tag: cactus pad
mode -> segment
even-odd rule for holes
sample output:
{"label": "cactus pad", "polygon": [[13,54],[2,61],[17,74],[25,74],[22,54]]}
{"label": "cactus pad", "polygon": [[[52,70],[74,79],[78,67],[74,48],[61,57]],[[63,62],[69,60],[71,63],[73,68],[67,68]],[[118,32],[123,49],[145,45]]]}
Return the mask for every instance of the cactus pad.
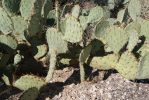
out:
{"label": "cactus pad", "polygon": [[98,23],[95,28],[95,35],[96,39],[103,40],[105,35],[107,32],[107,28],[111,27],[110,26],[109,22],[107,21],[102,21]]}
{"label": "cactus pad", "polygon": [[100,20],[104,17],[104,12],[103,8],[99,7],[101,6],[97,6],[93,8],[90,10],[90,12],[88,16],[87,23],[93,23]]}
{"label": "cactus pad", "polygon": [[19,100],[29,100],[27,99],[32,100],[36,100],[38,96],[39,92],[37,88],[33,87],[34,88],[30,88],[23,93],[20,97]]}
{"label": "cactus pad", "polygon": [[73,17],[78,18],[80,13],[80,6],[78,5],[74,5],[74,7],[72,9],[72,16],[75,16]]}
{"label": "cactus pad", "polygon": [[147,52],[141,59],[139,66],[138,75],[137,74],[137,79],[149,79],[149,72],[148,74],[149,66],[149,52]]}
{"label": "cactus pad", "polygon": [[87,26],[87,21],[86,23],[87,17],[88,16],[80,16],[79,19],[81,25],[83,29],[84,30],[85,30]]}
{"label": "cactus pad", "polygon": [[57,31],[57,29],[53,28],[49,28],[46,33],[46,37],[49,48],[49,50],[54,49],[52,50],[56,50],[57,53],[66,53],[67,49],[68,50],[67,46],[67,42],[65,42],[62,38],[63,34],[62,36],[62,33]]}
{"label": "cactus pad", "polygon": [[13,13],[11,14],[15,13],[18,13],[19,11],[20,4],[21,0],[2,0],[2,5],[5,10],[9,13]]}
{"label": "cactus pad", "polygon": [[128,40],[128,34],[125,32],[126,31],[121,28],[116,26],[111,26],[111,27],[107,29],[107,34],[105,36],[105,40],[107,44],[111,49],[114,53],[119,53],[120,51],[124,46],[127,42]]}
{"label": "cactus pad", "polygon": [[13,32],[17,39],[17,40],[21,40],[21,39],[25,40],[24,33],[24,32],[27,28],[27,22],[20,16],[13,16],[12,19],[14,27],[14,31]]}
{"label": "cactus pad", "polygon": [[39,16],[41,16],[42,4],[41,0],[21,0],[21,4],[20,8],[21,16],[24,17],[25,20],[28,20],[31,16],[36,15],[36,17]]}
{"label": "cactus pad", "polygon": [[80,24],[75,17],[71,16],[69,16],[66,20],[66,27],[64,36],[64,40],[65,40],[72,43],[76,43],[81,41],[82,40],[83,30]]}
{"label": "cactus pad", "polygon": [[117,63],[118,59],[118,55],[117,57],[115,54],[108,54],[110,55],[99,57],[93,57],[89,65],[94,68],[95,68],[102,70],[108,70],[114,68]]}
{"label": "cactus pad", "polygon": [[115,68],[121,75],[127,79],[134,80],[136,77],[138,69],[137,64],[138,66],[138,62],[135,56],[131,53],[127,51],[125,52],[121,55],[121,56],[119,61]]}
{"label": "cactus pad", "polygon": [[130,1],[128,5],[128,10],[129,14],[133,20],[136,20],[137,17],[141,15],[141,2],[138,0],[130,0]]}
{"label": "cactus pad", "polygon": [[137,44],[139,40],[139,36],[136,30],[130,30],[129,33],[129,39],[127,47],[128,51],[131,51],[129,52],[133,51],[134,48]]}
{"label": "cactus pad", "polygon": [[25,76],[21,76],[15,83],[14,81],[14,86],[20,89],[21,90],[28,90],[29,88],[36,87],[39,91],[40,88],[46,84],[44,80],[44,79],[41,78],[37,76],[31,75],[23,75]]}
{"label": "cactus pad", "polygon": [[15,49],[16,51],[17,45],[17,41],[15,40],[16,39],[11,36],[7,35],[0,35],[0,41],[1,45],[0,43],[0,48],[7,52],[8,53],[13,53],[14,51]]}
{"label": "cactus pad", "polygon": [[0,32],[1,30],[4,34],[8,34],[12,32],[13,30],[13,25],[12,21],[10,17],[3,8],[0,7],[0,20],[1,18],[0,23]]}

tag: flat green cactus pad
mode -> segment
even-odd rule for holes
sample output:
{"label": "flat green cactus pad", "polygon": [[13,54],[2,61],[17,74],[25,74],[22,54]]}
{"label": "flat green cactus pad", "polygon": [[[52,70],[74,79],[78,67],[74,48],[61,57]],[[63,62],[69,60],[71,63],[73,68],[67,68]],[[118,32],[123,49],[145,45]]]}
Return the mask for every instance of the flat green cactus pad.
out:
{"label": "flat green cactus pad", "polygon": [[13,13],[11,14],[15,13],[18,13],[19,12],[20,4],[21,0],[2,0],[2,5],[5,10],[9,13]]}
{"label": "flat green cactus pad", "polygon": [[84,48],[83,49],[80,54],[79,58],[79,62],[84,63],[85,63],[85,62],[90,55],[92,47],[92,45],[89,45]]}
{"label": "flat green cactus pad", "polygon": [[108,54],[110,55],[99,57],[93,57],[89,65],[94,68],[100,69],[101,70],[106,70],[113,69],[117,63],[118,58],[119,57],[114,54]]}
{"label": "flat green cactus pad", "polygon": [[143,45],[138,51],[138,53],[142,56],[144,56],[148,51],[149,53],[149,44],[143,44]]}
{"label": "flat green cactus pad", "polygon": [[21,39],[25,40],[24,32],[27,28],[27,22],[20,16],[13,16],[12,19],[14,27],[14,31],[13,32],[17,39],[17,40],[21,40]]}
{"label": "flat green cactus pad", "polygon": [[39,59],[46,55],[46,54],[48,51],[48,47],[45,43],[41,38],[40,38],[35,37],[31,38],[30,42],[33,49],[32,50],[33,54],[35,59]]}
{"label": "flat green cactus pad", "polygon": [[107,21],[102,21],[98,23],[95,28],[95,35],[96,39],[98,39],[104,42],[104,38],[107,33],[107,28],[111,27],[110,26],[109,22]]}
{"label": "flat green cactus pad", "polygon": [[37,88],[33,87],[34,88],[30,88],[23,93],[20,97],[19,100],[36,100],[38,96],[39,92]]}
{"label": "flat green cactus pad", "polygon": [[129,14],[133,20],[136,20],[137,17],[141,15],[141,4],[140,0],[130,0],[128,7],[128,10]]}
{"label": "flat green cactus pad", "polygon": [[36,87],[39,91],[40,88],[46,84],[45,80],[37,76],[31,75],[23,75],[25,76],[21,76],[16,82],[15,81],[13,85],[21,90],[28,90],[29,88]]}
{"label": "flat green cactus pad", "polygon": [[111,27],[107,29],[107,33],[105,37],[106,44],[109,46],[114,53],[119,53],[120,51],[127,42],[128,40],[128,35],[125,30],[119,27],[115,26],[111,26]]}
{"label": "flat green cactus pad", "polygon": [[86,23],[87,19],[87,16],[85,16],[81,15],[80,17],[79,15],[79,20],[81,25],[83,29],[84,30],[85,30],[87,26],[87,21]]}
{"label": "flat green cactus pad", "polygon": [[127,47],[128,51],[131,51],[129,52],[133,51],[134,48],[137,44],[139,40],[139,35],[137,31],[135,30],[131,30],[127,32],[129,33],[129,39]]}
{"label": "flat green cactus pad", "polygon": [[67,49],[68,50],[67,46],[67,42],[62,39],[63,36],[62,33],[57,31],[57,29],[53,28],[48,28],[47,32],[46,33],[46,37],[49,49],[49,50],[54,49],[52,50],[56,50],[57,53],[66,53]]}
{"label": "flat green cactus pad", "polygon": [[20,10],[22,18],[23,16],[25,20],[28,20],[31,16],[36,15],[37,16],[41,16],[42,4],[41,0],[21,0]]}
{"label": "flat green cactus pad", "polygon": [[31,16],[29,21],[28,22],[27,29],[28,35],[32,37],[32,36],[36,36],[37,34],[37,33],[41,32],[42,26],[42,24],[40,18],[36,16]]}
{"label": "flat green cactus pad", "polygon": [[148,52],[141,58],[140,62],[139,67],[137,78],[138,79],[149,79],[149,71],[148,73],[149,69],[149,52]]}
{"label": "flat green cactus pad", "polygon": [[8,34],[12,32],[13,30],[13,25],[12,21],[10,17],[2,7],[0,7],[0,20],[1,18],[0,23],[0,32],[1,30],[4,34]]}
{"label": "flat green cactus pad", "polygon": [[141,24],[140,26],[139,22],[134,21],[132,22],[125,27],[126,32],[127,31],[134,30],[136,30],[138,34],[139,33],[141,32]]}
{"label": "flat green cactus pad", "polygon": [[127,79],[134,80],[135,79],[137,74],[138,69],[137,65],[138,67],[138,62],[135,56],[131,53],[127,51],[126,52],[122,54],[118,63],[115,68],[121,75]]}
{"label": "flat green cactus pad", "polygon": [[146,40],[149,40],[149,33],[148,35],[149,29],[149,21],[148,20],[140,19],[140,21],[139,21],[141,26],[141,30],[140,35],[141,35],[145,36]]}
{"label": "flat green cactus pad", "polygon": [[15,49],[16,51],[17,46],[17,42],[15,38],[11,36],[7,35],[0,35],[0,48],[7,52],[8,53],[13,53],[14,51]]}
{"label": "flat green cactus pad", "polygon": [[104,12],[103,8],[99,7],[101,6],[97,6],[93,8],[90,10],[90,12],[88,16],[87,23],[93,23],[100,20],[104,17]]}
{"label": "flat green cactus pad", "polygon": [[80,13],[80,6],[78,5],[74,5],[74,7],[72,9],[72,16],[75,16],[73,17],[78,18]]}
{"label": "flat green cactus pad", "polygon": [[41,15],[43,18],[47,18],[47,16],[49,12],[52,8],[53,2],[52,4],[52,0],[42,0],[44,1],[43,4],[42,8]]}
{"label": "flat green cactus pad", "polygon": [[126,10],[127,9],[123,9],[119,11],[117,17],[117,22],[118,20],[121,24],[123,21],[125,16]]}
{"label": "flat green cactus pad", "polygon": [[83,30],[80,23],[79,23],[75,17],[71,16],[69,16],[66,20],[66,27],[64,36],[64,40],[65,40],[72,43],[76,43],[81,41],[83,37],[82,38],[83,32]]}

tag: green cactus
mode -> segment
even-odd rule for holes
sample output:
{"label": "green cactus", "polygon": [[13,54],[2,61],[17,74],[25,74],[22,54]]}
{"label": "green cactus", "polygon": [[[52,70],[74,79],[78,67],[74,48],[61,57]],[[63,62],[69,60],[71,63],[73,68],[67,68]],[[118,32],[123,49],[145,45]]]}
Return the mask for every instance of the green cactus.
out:
{"label": "green cactus", "polygon": [[125,16],[126,18],[126,13],[127,9],[126,8],[121,10],[118,12],[117,18],[117,22],[118,20],[121,24],[123,22],[124,18]]}
{"label": "green cactus", "polygon": [[91,49],[92,49],[92,45],[89,45],[84,48],[82,50],[79,57],[79,61],[80,71],[80,77],[82,83],[85,79],[85,73],[84,66],[85,62],[90,55]]}
{"label": "green cactus", "polygon": [[30,37],[37,36],[37,33],[40,33],[42,29],[42,25],[40,17],[34,16],[29,17],[31,18],[28,22],[27,28],[27,32]]}
{"label": "green cactus", "polygon": [[72,16],[75,16],[73,17],[78,18],[80,14],[80,6],[78,5],[74,5],[73,9],[72,7],[72,13],[71,11]]}
{"label": "green cactus", "polygon": [[64,36],[64,40],[65,40],[72,43],[76,43],[81,41],[83,37],[82,38],[83,32],[83,30],[80,23],[79,23],[75,17],[71,16],[69,16],[66,20],[66,27]]}
{"label": "green cactus", "polygon": [[107,32],[107,28],[111,27],[110,26],[109,21],[102,21],[98,23],[97,24],[95,27],[95,38],[102,41],[103,42],[104,42],[104,38]]}
{"label": "green cactus", "polygon": [[17,80],[13,83],[13,86],[19,88],[21,90],[29,90],[27,89],[35,87],[39,90],[42,86],[46,85],[46,83],[44,79],[40,77],[33,75],[25,75],[23,76],[22,76]]}
{"label": "green cactus", "polygon": [[142,19],[138,19],[138,23],[139,22],[141,26],[141,30],[140,34],[141,36],[145,36],[146,40],[148,41],[149,40],[149,36],[148,32],[149,30],[148,25],[149,27],[149,21],[147,20]]}
{"label": "green cactus", "polygon": [[14,28],[13,32],[18,41],[25,40],[26,40],[26,39],[24,35],[24,34],[27,29],[27,22],[22,18],[24,17],[18,16],[13,16],[12,18],[11,16],[13,23]]}
{"label": "green cactus", "polygon": [[137,51],[141,56],[144,56],[148,51],[149,53],[149,45],[145,43],[146,44],[142,44],[144,45]]}
{"label": "green cactus", "polygon": [[113,52],[117,54],[117,53],[121,52],[120,51],[128,41],[128,35],[125,30],[119,27],[115,26],[111,26],[111,27],[107,29],[107,34],[105,34],[105,40],[106,44],[110,47]]}
{"label": "green cactus", "polygon": [[99,21],[103,18],[104,18],[104,12],[103,8],[99,7],[101,6],[97,6],[93,8],[90,10],[90,12],[88,16],[87,23],[93,23]]}
{"label": "green cactus", "polygon": [[31,19],[29,18],[35,15],[37,17],[41,17],[42,5],[42,4],[41,0],[30,0],[32,1],[28,0],[21,0],[20,10],[21,14],[21,15],[24,19],[25,20]]}
{"label": "green cactus", "polygon": [[7,35],[0,35],[0,44],[1,42],[0,47],[2,49],[9,54],[14,54],[15,49],[16,51],[17,45],[18,45],[16,40],[13,36]]}
{"label": "green cactus", "polygon": [[138,61],[135,56],[131,53],[127,51],[125,52],[121,55],[120,59],[115,68],[121,75],[127,79],[132,80],[136,79],[138,69],[137,64],[138,66]]}
{"label": "green cactus", "polygon": [[127,33],[129,33],[129,39],[127,47],[128,51],[131,51],[129,52],[133,51],[134,47],[138,44],[139,40],[139,35],[136,30],[131,30]]}
{"label": "green cactus", "polygon": [[138,18],[137,17],[141,15],[141,2],[138,0],[130,0],[129,4],[128,5],[128,10],[129,14],[134,21]]}
{"label": "green cactus", "polygon": [[147,53],[142,57],[141,58],[139,65],[138,73],[136,77],[138,79],[149,79],[149,72],[148,74],[149,66],[148,68],[149,64],[149,52],[145,52]]}
{"label": "green cactus", "polygon": [[0,31],[4,33],[5,34],[9,34],[13,32],[13,24],[11,19],[7,12],[1,7],[0,8],[0,20],[1,18],[0,23]]}
{"label": "green cactus", "polygon": [[126,32],[127,31],[136,30],[138,34],[141,32],[141,25],[138,23],[140,22],[134,21],[130,23],[125,27]]}
{"label": "green cactus", "polygon": [[114,68],[116,65],[118,61],[118,56],[114,54],[108,54],[110,55],[103,56],[99,57],[101,56],[97,57],[93,57],[90,62],[89,64],[91,67],[103,70],[115,69]]}
{"label": "green cactus", "polygon": [[80,17],[79,15],[79,20],[81,25],[84,31],[86,29],[87,25],[88,25],[86,21],[87,21],[87,16],[85,16],[81,15]]}
{"label": "green cactus", "polygon": [[46,36],[49,49],[50,60],[50,64],[48,73],[46,77],[46,82],[49,82],[53,75],[54,70],[56,66],[56,56],[61,53],[66,53],[68,49],[67,46],[67,42],[62,39],[63,36],[61,32],[58,32],[58,30],[54,28],[49,28],[46,33]]}
{"label": "green cactus", "polygon": [[47,46],[42,38],[34,37],[32,37],[32,39],[31,37],[29,41],[32,47],[32,52],[34,56],[34,58],[38,60],[43,57],[45,56],[48,51],[48,47]]}
{"label": "green cactus", "polygon": [[8,13],[12,15],[17,14],[19,12],[20,4],[21,0],[2,0],[2,5],[3,7],[7,12]]}
{"label": "green cactus", "polygon": [[49,13],[52,8],[53,3],[52,0],[43,0],[42,11],[41,10],[41,15],[43,18],[47,18],[48,13]]}
{"label": "green cactus", "polygon": [[32,100],[33,100],[37,99],[39,92],[37,88],[33,87],[31,88],[27,89],[29,90],[24,91],[24,92],[19,98],[19,100],[29,100],[27,99]]}

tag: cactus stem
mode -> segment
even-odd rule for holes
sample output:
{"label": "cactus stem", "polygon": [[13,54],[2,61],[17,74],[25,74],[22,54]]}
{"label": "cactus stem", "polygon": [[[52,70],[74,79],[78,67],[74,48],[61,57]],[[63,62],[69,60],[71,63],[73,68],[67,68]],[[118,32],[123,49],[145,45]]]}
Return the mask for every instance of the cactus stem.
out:
{"label": "cactus stem", "polygon": [[46,81],[47,83],[52,79],[54,71],[56,67],[56,54],[55,50],[50,50],[50,63],[49,70],[46,77]]}

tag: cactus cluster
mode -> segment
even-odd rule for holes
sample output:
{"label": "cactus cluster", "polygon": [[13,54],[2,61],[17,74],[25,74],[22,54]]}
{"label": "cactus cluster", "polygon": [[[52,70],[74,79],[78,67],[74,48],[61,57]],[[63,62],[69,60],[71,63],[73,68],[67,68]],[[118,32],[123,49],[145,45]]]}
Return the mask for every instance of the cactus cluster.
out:
{"label": "cactus cluster", "polygon": [[[114,69],[118,71],[122,76],[130,80],[141,79],[148,79],[149,77],[148,70],[149,72],[149,36],[148,32],[149,21],[146,20],[140,17],[140,13],[141,5],[139,0],[108,0],[107,6],[97,5],[91,8],[84,8],[78,4],[72,5],[71,9],[67,9],[66,4],[62,10],[60,9],[61,7],[58,0],[55,1],[55,9],[53,9],[52,0],[2,0],[2,6],[0,6],[0,62],[0,70],[2,70],[2,78],[6,84],[14,86],[22,90],[27,90],[20,98],[20,100],[24,100],[29,97],[28,93],[32,92],[35,98],[38,96],[38,91],[52,79],[55,68],[56,70],[57,63],[64,62],[69,64],[70,60],[75,59],[79,60],[80,72],[80,77],[81,81],[85,81],[85,64],[86,64],[94,68],[105,70]],[[33,75],[23,75],[15,77],[16,74],[21,65],[21,64],[26,56],[23,49],[19,49],[22,45],[26,45],[32,48],[31,50],[34,58],[37,61],[46,56],[50,62],[49,69],[45,78]],[[111,11],[117,8],[117,12],[113,16]],[[119,6],[123,4],[123,7]],[[51,22],[54,20],[54,23]]]}

